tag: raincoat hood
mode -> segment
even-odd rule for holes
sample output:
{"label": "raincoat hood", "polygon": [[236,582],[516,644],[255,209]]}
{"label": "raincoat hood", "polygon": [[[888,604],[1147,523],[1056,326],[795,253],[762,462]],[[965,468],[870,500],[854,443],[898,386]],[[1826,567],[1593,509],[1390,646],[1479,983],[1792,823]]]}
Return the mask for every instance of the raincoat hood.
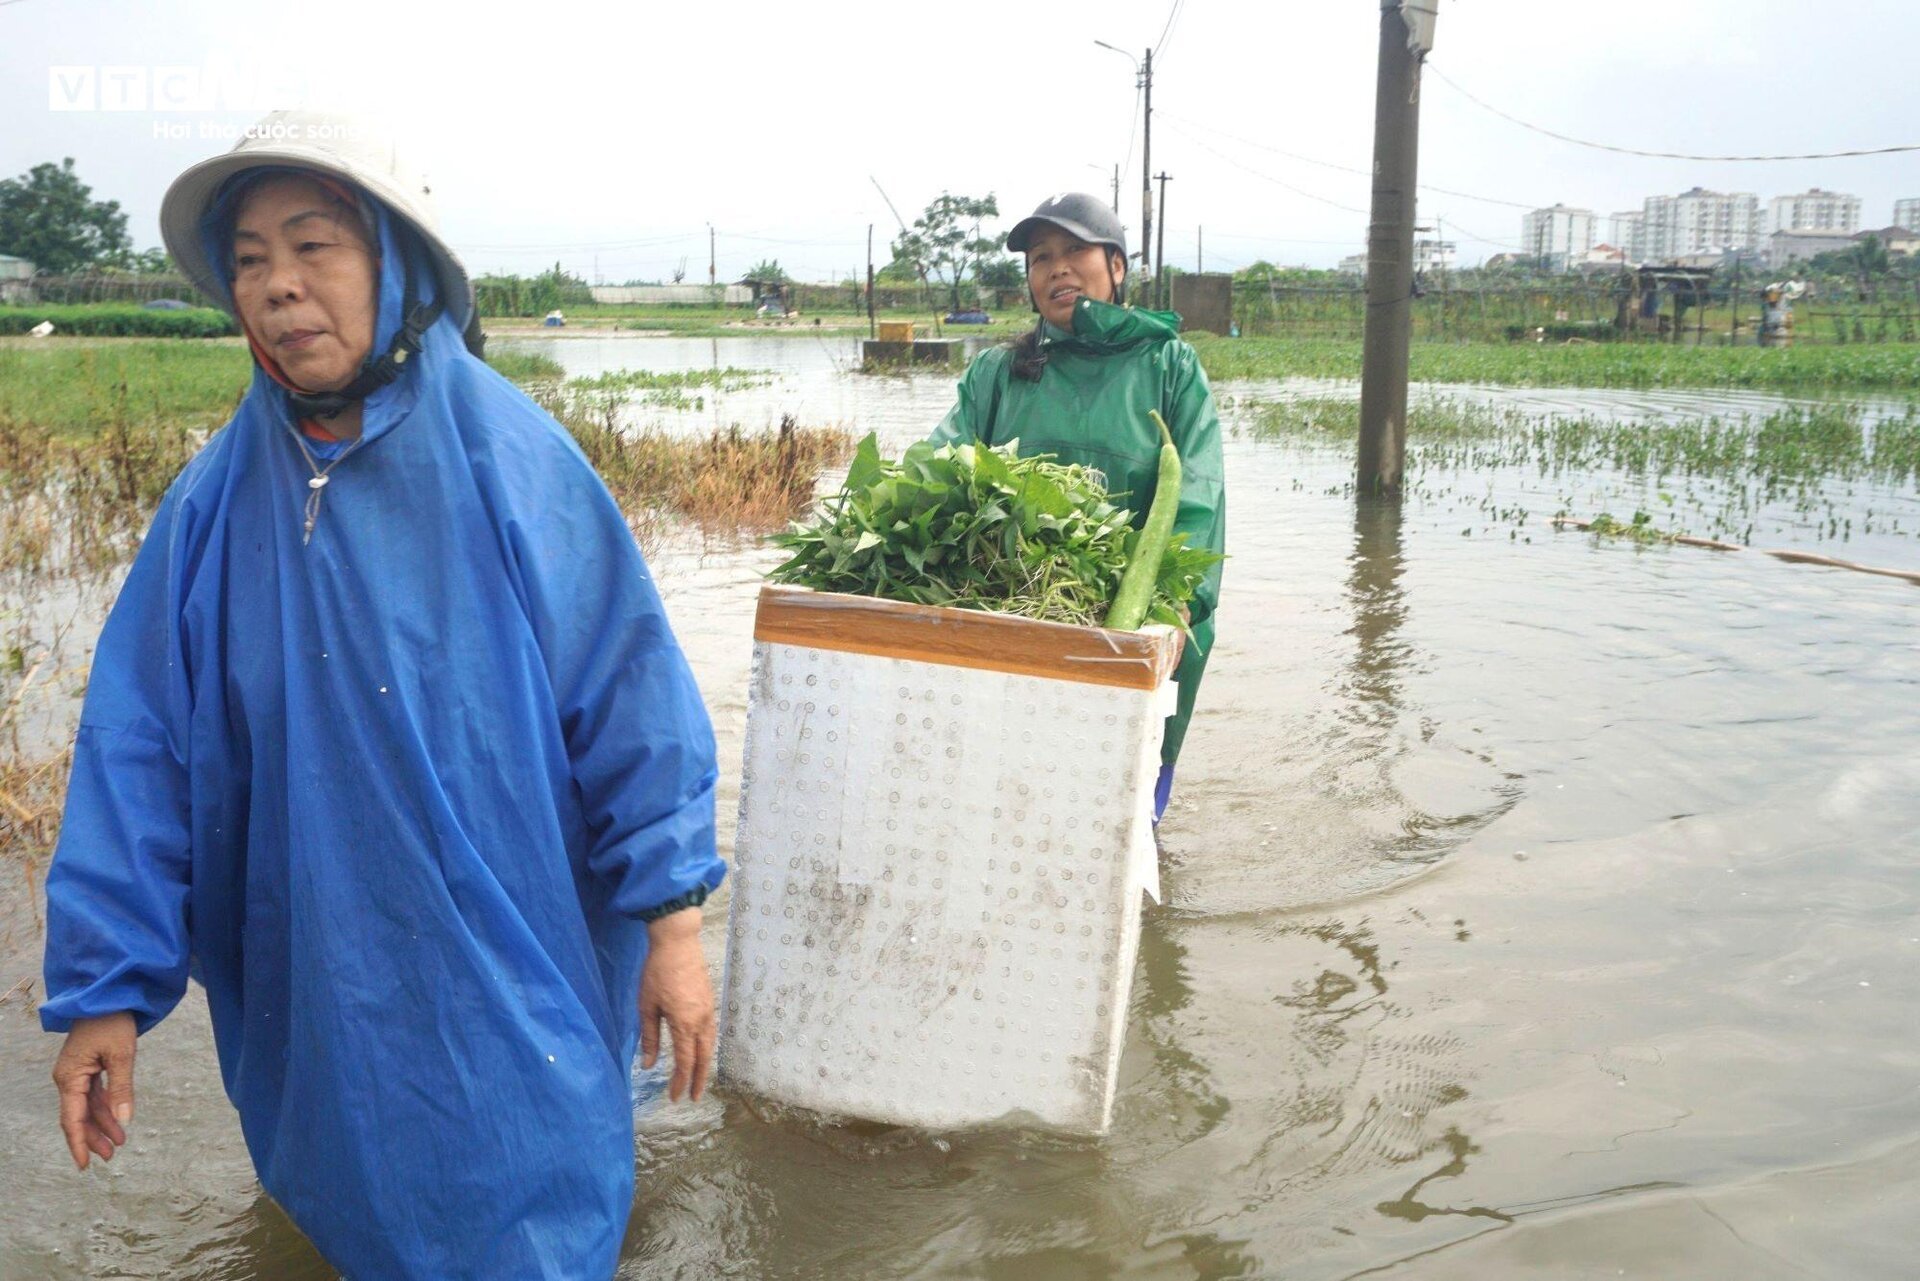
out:
{"label": "raincoat hood", "polygon": [[[377,313],[371,355],[375,359],[392,348],[409,308],[439,302],[440,281],[428,266],[430,253],[412,227],[379,202],[355,191],[363,217],[371,220],[380,261],[377,283]],[[418,397],[413,375],[423,366],[417,360],[410,369],[403,365],[397,378],[364,397],[360,448],[393,430],[405,417]],[[201,217],[196,234],[224,297],[231,298],[228,237],[240,191],[240,183],[231,180],[217,195]],[[235,315],[252,346],[256,366],[246,400],[256,401],[266,414],[291,426],[299,418],[291,404],[292,385],[256,340],[236,310]],[[423,336],[422,342],[461,348],[463,340],[453,318],[444,309]],[[315,452],[325,459],[354,446],[353,441],[315,442]],[[293,167],[271,166],[269,170],[297,175],[305,172]]]}

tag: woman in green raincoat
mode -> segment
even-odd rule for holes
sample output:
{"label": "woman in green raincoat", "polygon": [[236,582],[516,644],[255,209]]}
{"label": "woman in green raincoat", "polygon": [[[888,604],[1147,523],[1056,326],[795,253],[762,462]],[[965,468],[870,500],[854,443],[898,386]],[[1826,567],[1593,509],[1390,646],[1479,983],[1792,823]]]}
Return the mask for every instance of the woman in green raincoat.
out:
{"label": "woman in green raincoat", "polygon": [[[1155,496],[1161,439],[1148,411],[1157,409],[1167,421],[1183,465],[1180,498],[1174,529],[1192,546],[1225,553],[1225,503],[1219,420],[1208,384],[1194,349],[1178,336],[1178,315],[1124,306],[1127,255],[1123,228],[1115,215],[1094,196],[1072,193],[1051,197],[1009,232],[1008,249],[1025,255],[1029,292],[1040,319],[1031,333],[977,357],[960,381],[957,401],[934,434],[935,443],[975,441],[995,446],[1017,438],[1022,455],[1045,454],[1100,470],[1142,524]],[[1178,710],[1167,722],[1155,799],[1156,818],[1165,810],[1178,757],[1214,638],[1221,568],[1213,567],[1190,604],[1192,638],[1178,668]]]}

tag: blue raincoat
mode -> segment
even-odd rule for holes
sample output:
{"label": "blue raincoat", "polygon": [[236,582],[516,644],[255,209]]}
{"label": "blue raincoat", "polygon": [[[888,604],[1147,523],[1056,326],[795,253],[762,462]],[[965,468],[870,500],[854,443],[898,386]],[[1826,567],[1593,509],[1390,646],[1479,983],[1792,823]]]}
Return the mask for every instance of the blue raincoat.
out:
{"label": "blue raincoat", "polygon": [[[190,973],[205,985],[224,1080],[263,1186],[348,1277],[609,1277],[630,1210],[635,1169],[630,1084],[647,929],[637,914],[720,883],[713,831],[715,755],[709,720],[625,521],[587,462],[558,423],[464,348],[458,327],[443,314],[404,375],[366,399],[363,442],[332,471],[310,545],[301,542],[311,471],[288,427],[287,394],[259,370],[231,423],[210,440],[168,491],[96,647],[63,828],[48,881],[45,1028],[64,1032],[74,1019],[131,1010],[142,1033],[175,1007]],[[376,351],[399,330],[405,226],[378,209],[382,265]],[[322,467],[348,447],[309,442]]]}

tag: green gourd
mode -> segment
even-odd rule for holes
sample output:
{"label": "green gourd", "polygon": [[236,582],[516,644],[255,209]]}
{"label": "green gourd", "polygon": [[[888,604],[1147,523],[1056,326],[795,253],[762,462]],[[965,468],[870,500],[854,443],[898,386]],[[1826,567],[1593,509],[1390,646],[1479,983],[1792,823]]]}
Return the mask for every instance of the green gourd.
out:
{"label": "green gourd", "polygon": [[1168,426],[1157,409],[1149,412],[1160,432],[1163,443],[1160,451],[1156,494],[1104,624],[1109,629],[1134,631],[1144,623],[1157,584],[1162,560],[1171,540],[1179,502],[1181,463]]}

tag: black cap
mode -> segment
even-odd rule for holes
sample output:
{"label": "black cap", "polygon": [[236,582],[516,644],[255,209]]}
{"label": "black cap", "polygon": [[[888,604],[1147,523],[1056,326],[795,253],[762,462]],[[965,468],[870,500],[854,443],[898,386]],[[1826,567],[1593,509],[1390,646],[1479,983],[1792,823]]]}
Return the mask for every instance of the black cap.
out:
{"label": "black cap", "polygon": [[1055,226],[1089,244],[1112,246],[1125,257],[1127,253],[1124,227],[1108,205],[1097,197],[1084,193],[1063,193],[1051,196],[1011,230],[1006,241],[1009,252],[1023,253],[1027,250],[1033,233],[1045,224]]}

